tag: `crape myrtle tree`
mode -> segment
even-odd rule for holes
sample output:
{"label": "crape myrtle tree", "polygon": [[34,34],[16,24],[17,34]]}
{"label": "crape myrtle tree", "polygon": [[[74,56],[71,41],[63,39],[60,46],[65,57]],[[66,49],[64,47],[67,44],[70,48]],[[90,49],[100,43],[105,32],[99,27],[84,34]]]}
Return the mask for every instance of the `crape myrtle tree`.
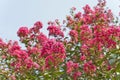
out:
{"label": "crape myrtle tree", "polygon": [[41,32],[42,26],[43,28],[42,22],[38,21],[34,23],[33,27],[29,28],[25,26],[20,27],[18,31],[17,32],[18,37],[20,38],[20,42],[25,45],[24,49],[19,45],[17,41],[13,41],[11,40],[7,42],[6,42],[1,39],[0,40],[0,79],[3,80],[119,80],[120,78],[120,26],[118,25],[118,21],[116,17],[115,17],[110,9],[106,8],[106,1],[104,0],[99,0],[97,5],[96,6],[92,8],[88,5],[84,6],[83,8],[83,12],[75,12],[76,8],[73,7],[70,11],[71,15],[67,16],[65,21],[64,19],[63,24],[60,24],[59,20],[52,21],[48,22],[48,27],[47,29],[49,32],[48,36]]}

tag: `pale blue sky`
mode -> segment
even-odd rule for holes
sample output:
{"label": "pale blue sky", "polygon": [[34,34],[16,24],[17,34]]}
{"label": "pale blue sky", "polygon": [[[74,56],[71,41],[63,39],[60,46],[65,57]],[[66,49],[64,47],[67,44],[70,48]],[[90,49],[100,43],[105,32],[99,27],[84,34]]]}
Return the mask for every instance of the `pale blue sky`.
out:
{"label": "pale blue sky", "polygon": [[[41,21],[42,21],[44,25],[44,29],[47,28],[47,22],[51,20],[59,19],[61,20],[65,19],[66,15],[69,14],[70,8],[74,6],[80,11],[85,4],[90,4],[92,6],[96,4],[97,2],[97,0],[0,0],[0,37],[1,37],[8,40],[10,39],[14,40],[18,40],[17,34],[16,33],[20,26],[27,26],[29,27],[33,25],[34,23],[35,22],[40,20]],[[118,0],[107,0],[107,6],[112,9],[114,14],[117,15],[120,10],[120,8],[118,8],[118,5],[120,5],[120,1]]]}

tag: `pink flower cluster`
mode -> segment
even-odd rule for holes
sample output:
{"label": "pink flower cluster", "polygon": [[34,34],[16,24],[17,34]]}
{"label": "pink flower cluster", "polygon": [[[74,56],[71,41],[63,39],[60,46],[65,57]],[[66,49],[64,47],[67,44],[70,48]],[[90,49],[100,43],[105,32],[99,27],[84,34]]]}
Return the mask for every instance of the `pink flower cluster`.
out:
{"label": "pink flower cluster", "polygon": [[28,28],[26,27],[21,27],[18,31],[18,33],[17,31],[18,36],[23,37],[27,36],[29,32]]}
{"label": "pink flower cluster", "polygon": [[79,63],[74,63],[73,61],[69,61],[66,63],[67,69],[67,74],[73,74],[73,76],[74,80],[77,80],[77,77],[81,76],[82,73],[78,71],[79,65]]}
{"label": "pink flower cluster", "polygon": [[69,74],[76,69],[78,69],[79,65],[78,63],[74,63],[73,61],[69,61],[66,63],[67,69],[67,73]]}
{"label": "pink flower cluster", "polygon": [[96,66],[91,62],[93,61],[88,61],[90,62],[86,62],[84,65],[83,70],[87,73],[92,73],[90,72],[94,73],[96,70]]}
{"label": "pink flower cluster", "polygon": [[92,30],[88,27],[90,26],[84,25],[83,24],[80,28],[80,38],[83,43],[84,43],[90,39],[91,37],[92,39]]}
{"label": "pink flower cluster", "polygon": [[37,36],[38,41],[43,47],[44,44],[48,39],[46,35],[44,35],[41,31]]}
{"label": "pink flower cluster", "polygon": [[39,21],[38,21],[33,25],[35,26],[31,29],[36,33],[40,32],[39,31],[42,27],[43,26],[41,22]]}
{"label": "pink flower cluster", "polygon": [[51,62],[52,64],[53,62],[52,66],[56,67],[61,61],[63,62],[66,57],[65,50],[63,43],[55,41],[54,39],[51,39],[47,41],[46,42],[43,46],[41,50],[41,55],[39,56],[45,57],[46,67],[49,67],[50,65],[49,63]]}
{"label": "pink flower cluster", "polygon": [[[65,48],[63,43],[59,41],[54,40],[56,39],[51,39],[47,38],[47,36],[43,34],[40,30],[42,27],[42,23],[38,21],[38,22],[35,23],[33,27],[29,29],[26,27],[21,27],[18,31],[17,33],[20,38],[21,42],[24,43],[25,43],[27,50],[22,50],[20,46],[19,46],[17,42],[11,43],[13,42],[9,42],[9,49],[8,53],[9,52],[11,56],[16,57],[16,61],[14,61],[10,64],[18,71],[21,70],[21,67],[27,68],[28,69],[37,68],[37,69],[41,67],[40,71],[41,70],[50,69],[53,67],[55,67],[55,68],[62,62],[63,62],[66,57],[66,53]],[[63,37],[64,36],[62,31],[61,31],[59,27],[55,26],[48,26],[48,30],[50,31],[50,35],[54,35],[53,34],[57,36],[58,35]],[[35,63],[36,59],[32,58],[33,54],[36,58],[44,59],[43,60],[45,64],[41,65],[40,63],[37,63],[42,61],[41,60],[37,60],[38,62],[36,62]]]}
{"label": "pink flower cluster", "polygon": [[83,7],[84,12],[86,13],[84,14],[88,14],[92,12],[92,10],[89,5],[85,5],[87,6]]}
{"label": "pink flower cluster", "polygon": [[[75,62],[82,63],[83,65],[82,67],[85,73],[93,76],[92,73],[96,73],[97,69],[98,66],[96,66],[97,62],[93,60],[96,59],[101,59],[105,58],[107,52],[111,51],[112,49],[116,49],[116,46],[118,46],[120,38],[120,26],[118,26],[114,25],[113,19],[113,15],[110,9],[106,10],[105,11],[103,7],[105,6],[106,2],[101,0],[99,4],[92,9],[89,5],[87,5],[84,7],[83,8],[84,12],[83,14],[79,12],[71,16],[67,16],[67,28],[71,29],[70,30],[69,33],[71,40],[69,41],[72,41],[71,45],[75,45],[74,46],[74,47],[72,46],[71,47],[69,42],[69,47],[68,47],[70,51],[72,50],[75,52],[71,53],[72,57],[71,60],[75,61]],[[104,62],[103,60],[102,67],[108,68],[108,66],[111,66],[109,60],[107,60]],[[67,62],[67,64],[69,67],[67,67],[67,70],[68,72],[73,70],[72,67],[73,62]],[[79,58],[80,62],[79,62],[77,57],[73,58],[73,56],[77,56],[75,55],[79,56]],[[79,46],[79,50],[77,49]],[[71,66],[71,68],[69,68],[70,66]],[[106,62],[106,66],[105,64]],[[111,70],[111,67],[110,68]]]}
{"label": "pink flower cluster", "polygon": [[[109,9],[105,10],[104,7],[107,1],[103,0],[99,0],[99,3],[94,8],[90,8],[89,4],[84,7],[83,8],[84,12],[83,13],[79,12],[75,14],[74,12],[76,9],[74,6],[71,10],[71,16],[67,16],[65,27],[60,26],[58,19],[55,20],[55,24],[54,22],[50,22],[48,23],[49,25],[47,29],[49,32],[48,37],[40,31],[42,30],[43,24],[39,21],[36,22],[30,29],[24,26],[19,28],[17,32],[17,34],[20,39],[21,43],[25,44],[23,49],[20,45],[19,45],[17,41],[11,41],[11,40],[7,43],[5,43],[1,38],[0,41],[0,55],[2,59],[0,59],[0,62],[5,63],[5,67],[7,64],[8,71],[10,71],[7,76],[11,75],[11,79],[15,80],[19,78],[19,75],[23,79],[27,78],[33,80],[37,79],[36,80],[41,77],[46,80],[50,79],[51,80],[57,79],[59,78],[67,80],[71,79],[75,80],[88,79],[96,79],[101,77],[105,79],[107,78],[109,79],[113,77],[114,78],[120,75],[117,75],[120,62],[119,61],[120,38],[120,26],[116,25],[114,22],[114,17],[111,10]],[[70,36],[65,36],[64,33],[65,30],[61,30],[64,29],[68,30],[68,35]]]}
{"label": "pink flower cluster", "polygon": [[72,38],[74,40],[77,42],[78,40],[78,32],[75,30],[71,30],[69,33],[69,34]]}
{"label": "pink flower cluster", "polygon": [[3,41],[0,37],[0,48],[2,49],[6,47],[8,45],[4,42]]}
{"label": "pink flower cluster", "polygon": [[50,25],[52,26],[48,26],[47,30],[49,31],[49,35],[58,36],[64,37],[64,34],[61,30],[59,26]]}
{"label": "pink flower cluster", "polygon": [[22,68],[23,66],[27,68],[28,69],[32,68],[32,67],[36,68],[40,68],[38,67],[39,65],[30,58],[29,54],[26,50],[22,50],[18,44],[17,42],[12,43],[11,41],[8,46],[8,50],[9,48],[8,52],[10,55],[11,56],[16,58],[16,60],[11,63],[11,67],[12,65],[15,69],[17,71],[21,70],[21,66]]}

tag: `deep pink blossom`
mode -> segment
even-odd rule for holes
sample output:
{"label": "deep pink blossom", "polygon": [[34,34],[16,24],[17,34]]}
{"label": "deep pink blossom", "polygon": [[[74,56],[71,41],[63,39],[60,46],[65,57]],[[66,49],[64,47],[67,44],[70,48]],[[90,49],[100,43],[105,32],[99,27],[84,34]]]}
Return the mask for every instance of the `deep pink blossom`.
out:
{"label": "deep pink blossom", "polygon": [[8,46],[8,49],[11,54],[16,50],[20,50],[22,48],[17,44],[12,44]]}
{"label": "deep pink blossom", "polygon": [[75,14],[75,18],[76,18],[80,19],[81,15],[81,12],[77,12],[79,13]]}
{"label": "deep pink blossom", "polygon": [[49,35],[58,36],[64,37],[64,34],[61,30],[59,26],[50,25],[52,26],[48,26],[47,30],[49,31]]}
{"label": "deep pink blossom", "polygon": [[67,69],[67,73],[70,74],[73,70],[73,64],[75,64],[71,61],[69,61],[66,63]]}
{"label": "deep pink blossom", "polygon": [[56,40],[51,39],[49,40],[44,44],[42,49],[41,50],[41,56],[44,56],[52,54],[59,54],[63,55],[64,58],[65,54],[65,49],[63,43],[55,41]]}
{"label": "deep pink blossom", "polygon": [[28,35],[29,31],[27,27],[20,27],[18,31],[17,30],[17,35],[20,37],[24,37]]}
{"label": "deep pink blossom", "polygon": [[42,45],[48,40],[47,36],[42,33],[39,33],[39,35],[37,37],[38,40],[41,45]]}
{"label": "deep pink blossom", "polygon": [[43,46],[41,50],[41,56],[46,56],[53,53],[52,48],[52,47],[55,42],[55,40],[51,39],[49,40],[47,40]]}
{"label": "deep pink blossom", "polygon": [[78,32],[75,30],[71,30],[69,33],[69,34],[72,38],[73,39],[77,42],[78,40]]}
{"label": "deep pink blossom", "polygon": [[88,61],[90,62],[86,62],[83,67],[83,69],[86,73],[95,72],[96,70],[96,66],[91,62],[93,61]]}
{"label": "deep pink blossom", "polygon": [[27,59],[24,60],[24,63],[28,69],[33,67],[33,61],[32,60],[27,58]]}
{"label": "deep pink blossom", "polygon": [[28,53],[25,52],[27,51],[21,50],[16,50],[12,53],[11,54],[12,56],[16,56],[17,58],[24,59],[28,58]]}
{"label": "deep pink blossom", "polygon": [[85,59],[86,61],[86,56],[84,55],[83,54],[80,58],[80,60],[84,61]]}
{"label": "deep pink blossom", "polygon": [[73,76],[74,80],[78,80],[76,79],[81,76],[82,73],[78,71],[79,72],[74,72]]}
{"label": "deep pink blossom", "polygon": [[81,52],[84,54],[88,54],[88,51],[89,47],[85,44],[83,44],[80,48]]}
{"label": "deep pink blossom", "polygon": [[67,69],[67,73],[70,74],[73,70],[78,68],[79,66],[79,64],[77,63],[72,62],[74,61],[69,61],[66,63]]}
{"label": "deep pink blossom", "polygon": [[112,67],[109,65],[107,67],[108,72],[110,70],[111,70]]}
{"label": "deep pink blossom", "polygon": [[78,32],[75,30],[71,30],[69,34],[69,35],[74,37],[78,37]]}
{"label": "deep pink blossom", "polygon": [[31,29],[30,27],[29,33],[33,33],[31,32],[35,33],[39,33],[41,28],[42,28],[43,25],[42,24],[40,21],[37,21]]}
{"label": "deep pink blossom", "polygon": [[[28,74],[34,73],[38,75],[38,77],[42,76],[45,80],[45,77],[49,77],[54,78],[55,75],[55,77],[56,79],[60,77],[64,79],[63,77],[66,76],[74,80],[82,79],[85,78],[85,79],[99,77],[103,77],[107,75],[106,74],[98,74],[106,72],[111,74],[107,74],[108,77],[111,75],[110,79],[111,78],[113,77],[120,76],[113,72],[117,75],[112,75],[111,72],[115,67],[117,71],[117,65],[119,58],[117,53],[119,53],[120,33],[120,26],[115,26],[119,24],[118,23],[114,17],[111,10],[109,9],[104,9],[105,4],[106,6],[106,1],[104,0],[97,0],[99,1],[98,5],[91,9],[89,5],[86,5],[83,9],[83,14],[82,12],[74,13],[76,9],[74,6],[71,10],[71,15],[66,17],[66,21],[64,21],[62,26],[57,18],[53,23],[52,21],[48,22],[48,26],[47,30],[49,31],[48,35],[43,34],[40,30],[43,26],[43,24],[39,21],[37,21],[29,30],[28,28],[24,26],[20,28],[17,32],[18,37],[20,37],[20,41],[25,45],[22,49],[18,42],[12,42],[11,40],[7,43],[8,42],[4,42],[0,37],[0,54],[2,59],[0,61],[2,66],[2,72],[6,71],[6,66],[8,71],[9,70],[11,71],[6,74],[11,79],[16,80],[15,76],[17,77],[22,76],[20,77],[27,78],[27,77],[32,78]],[[68,30],[69,32],[69,36],[64,36],[65,33],[62,31],[66,31]],[[115,65],[111,65],[111,59],[115,57],[115,61],[112,61],[112,64],[117,64]],[[33,78],[36,78],[36,76],[33,75]]]}
{"label": "deep pink blossom", "polygon": [[92,31],[89,27],[90,26],[84,25],[82,26],[80,26],[80,38],[83,43],[87,43],[85,42],[88,41],[91,37],[92,39],[92,34],[93,36]]}
{"label": "deep pink blossom", "polygon": [[93,20],[90,15],[84,14],[82,19],[84,23],[84,24],[88,24],[92,23],[92,19]]}
{"label": "deep pink blossom", "polygon": [[38,21],[34,23],[34,25],[37,29],[41,29],[43,25],[40,21]]}
{"label": "deep pink blossom", "polygon": [[92,10],[89,5],[85,5],[87,6],[83,7],[84,12],[87,14],[91,13],[92,11]]}
{"label": "deep pink blossom", "polygon": [[46,68],[50,68],[52,65],[55,67],[55,62],[56,62],[54,57],[51,55],[50,55],[46,57],[45,60],[45,64]]}
{"label": "deep pink blossom", "polygon": [[65,52],[65,48],[63,44],[64,43],[59,42],[55,42],[53,45],[52,50],[54,53],[59,53],[64,54]]}
{"label": "deep pink blossom", "polygon": [[22,66],[21,62],[18,62],[10,64],[14,66],[12,67],[15,67],[15,70],[18,71],[19,71],[20,67]]}
{"label": "deep pink blossom", "polygon": [[38,54],[42,51],[40,49],[36,47],[31,47],[33,48],[28,47],[27,50],[28,48],[28,53],[31,54]]}
{"label": "deep pink blossom", "polygon": [[52,66],[48,63],[50,63],[54,65],[54,67],[58,65],[59,63],[63,62],[66,56],[65,51],[65,49],[63,43],[55,41],[54,39],[48,39],[50,40],[46,41],[41,50],[41,54],[40,55],[41,57],[45,57],[45,64],[47,68],[48,66],[48,68]]}
{"label": "deep pink blossom", "polygon": [[[115,27],[105,27],[95,26],[94,29],[94,36],[96,40],[95,39],[96,43],[99,43],[102,47],[104,44],[105,47],[110,48],[114,48],[116,46],[116,42],[113,38],[112,40],[112,36],[116,37],[117,39],[120,34],[120,29]],[[98,46],[99,48],[101,47],[99,46]]]}

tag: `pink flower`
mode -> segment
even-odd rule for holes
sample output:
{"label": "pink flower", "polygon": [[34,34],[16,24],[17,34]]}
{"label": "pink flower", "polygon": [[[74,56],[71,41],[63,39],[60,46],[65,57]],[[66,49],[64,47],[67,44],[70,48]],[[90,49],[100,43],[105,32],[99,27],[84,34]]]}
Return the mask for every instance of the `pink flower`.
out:
{"label": "pink flower", "polygon": [[74,37],[78,37],[78,32],[75,30],[71,30],[69,34],[69,35]]}
{"label": "pink flower", "polygon": [[38,40],[41,45],[45,44],[45,42],[46,42],[48,38],[46,37],[47,36],[42,33],[39,33],[39,35],[37,37]]}
{"label": "pink flower", "polygon": [[78,32],[75,30],[71,30],[69,33],[70,37],[71,35],[73,40],[75,39],[76,43],[78,40]]}
{"label": "pink flower", "polygon": [[7,46],[7,44],[6,43],[1,40],[3,39],[0,39],[0,48],[3,48]]}
{"label": "pink flower", "polygon": [[38,69],[39,67],[40,69],[40,65],[38,63],[34,62],[33,65],[34,67]]}
{"label": "pink flower", "polygon": [[100,44],[98,46],[99,51],[100,50],[102,50],[101,47],[104,46],[108,48],[114,48],[116,45],[116,41],[112,39],[111,35],[112,36],[113,36],[117,39],[119,35],[120,37],[120,29],[116,27],[111,26],[109,27],[105,27],[95,26],[94,29],[94,35],[95,39],[94,37],[96,43]]}
{"label": "pink flower", "polygon": [[[63,62],[66,57],[65,50],[63,43],[55,41],[54,39],[50,39],[46,41],[41,50],[41,51],[40,57],[45,57],[45,63],[47,68],[48,66],[48,68],[52,66],[53,64],[55,68],[59,63]],[[49,64],[50,63],[52,64]]]}
{"label": "pink flower", "polygon": [[46,41],[41,50],[41,56],[47,56],[53,54],[61,54],[61,58],[65,58],[65,49],[63,43],[59,42],[54,41],[56,40],[50,39],[47,41]]}
{"label": "pink flower", "polygon": [[70,74],[71,72],[79,67],[79,64],[77,63],[73,63],[73,61],[69,61],[66,63],[67,69],[67,73]]}
{"label": "pink flower", "polygon": [[85,14],[89,14],[91,11],[92,13],[92,11],[89,5],[85,5],[87,6],[83,7],[83,9],[85,13]]}
{"label": "pink flower", "polygon": [[16,50],[12,53],[11,54],[12,56],[16,56],[18,58],[24,59],[28,58],[28,53],[27,53],[23,50]]}
{"label": "pink flower", "polygon": [[84,55],[83,54],[80,58],[80,60],[84,61],[85,59],[86,61],[86,56]]}
{"label": "pink flower", "polygon": [[9,76],[11,77],[11,80],[16,80],[16,77],[13,75]]}
{"label": "pink flower", "polygon": [[109,29],[108,27],[106,32],[110,37],[112,35],[118,37],[116,36],[120,36],[120,26],[110,26]]}
{"label": "pink flower", "polygon": [[79,66],[79,63],[74,63],[73,66],[76,70]]}
{"label": "pink flower", "polygon": [[64,34],[61,30],[59,26],[50,25],[52,26],[48,26],[47,30],[49,31],[49,35],[58,36],[64,37]]}
{"label": "pink flower", "polygon": [[40,21],[36,21],[38,22],[35,22],[34,26],[38,29],[41,29],[43,25]]}
{"label": "pink flower", "polygon": [[31,47],[33,48],[28,47],[28,53],[31,54],[38,54],[42,51],[40,49],[36,47]]}
{"label": "pink flower", "polygon": [[39,31],[42,27],[43,26],[41,22],[39,21],[37,21],[31,29],[30,27],[29,33],[33,33],[31,32],[35,33],[39,33],[41,31]]}
{"label": "pink flower", "polygon": [[46,41],[41,50],[41,56],[45,56],[43,57],[50,55],[48,54],[52,54],[53,53],[52,48],[52,47],[55,42],[55,40],[51,39],[50,39]]}
{"label": "pink flower", "polygon": [[50,55],[45,58],[45,62],[46,68],[50,68],[52,66],[56,67],[55,66],[55,62],[56,62],[54,57],[51,55]]}
{"label": "pink flower", "polygon": [[109,65],[107,67],[108,72],[110,70],[111,70],[112,67]]}
{"label": "pink flower", "polygon": [[81,12],[78,12],[77,15],[76,13],[74,17],[79,19],[81,16]]}
{"label": "pink flower", "polygon": [[76,10],[76,7],[74,7],[70,8],[74,11]]}
{"label": "pink flower", "polygon": [[3,58],[1,59],[6,59],[8,57],[5,55],[0,56]]}
{"label": "pink flower", "polygon": [[67,69],[67,73],[70,74],[73,70],[73,64],[75,64],[71,61],[69,61],[66,63]]}
{"label": "pink flower", "polygon": [[99,56],[100,59],[103,59],[105,55],[101,53]]}
{"label": "pink flower", "polygon": [[13,44],[15,45],[10,45],[8,48],[8,49],[11,54],[16,50],[20,50],[22,48],[17,44]]}
{"label": "pink flower", "polygon": [[87,54],[88,52],[89,47],[85,44],[82,44],[81,48],[80,46],[80,49],[83,54]]}
{"label": "pink flower", "polygon": [[15,66],[12,67],[15,67],[15,70],[19,70],[21,66],[22,66],[20,62],[15,63],[11,64]]}
{"label": "pink flower", "polygon": [[28,35],[29,31],[27,27],[20,27],[18,31],[17,30],[17,35],[20,37],[24,37]]}
{"label": "pink flower", "polygon": [[82,73],[78,71],[79,72],[74,72],[73,76],[74,80],[77,80],[78,77],[81,76]]}
{"label": "pink flower", "polygon": [[52,50],[54,53],[58,53],[63,54],[65,53],[65,48],[63,44],[64,43],[59,42],[55,42],[53,45]]}
{"label": "pink flower", "polygon": [[83,69],[86,73],[95,72],[96,70],[96,66],[91,62],[93,61],[88,61],[90,62],[86,62],[83,67]]}
{"label": "pink flower", "polygon": [[93,20],[90,15],[84,14],[82,19],[83,19],[84,24],[88,24],[92,23],[92,19]]}
{"label": "pink flower", "polygon": [[18,42],[16,42],[16,41],[12,43],[12,41],[9,41],[8,45],[7,43],[8,48],[8,52],[9,52],[11,56],[19,56],[19,54],[17,54],[16,55],[15,50],[16,52],[21,50],[21,48],[18,44]]}
{"label": "pink flower", "polygon": [[[24,61],[24,63],[28,69],[32,68],[34,63],[33,62],[31,59],[27,59],[27,57]],[[34,64],[34,66],[35,66],[35,65]],[[37,65],[37,67],[38,67],[38,66]]]}
{"label": "pink flower", "polygon": [[86,25],[84,25],[80,27],[80,38],[82,42],[87,43],[85,42],[92,38],[92,30]]}

